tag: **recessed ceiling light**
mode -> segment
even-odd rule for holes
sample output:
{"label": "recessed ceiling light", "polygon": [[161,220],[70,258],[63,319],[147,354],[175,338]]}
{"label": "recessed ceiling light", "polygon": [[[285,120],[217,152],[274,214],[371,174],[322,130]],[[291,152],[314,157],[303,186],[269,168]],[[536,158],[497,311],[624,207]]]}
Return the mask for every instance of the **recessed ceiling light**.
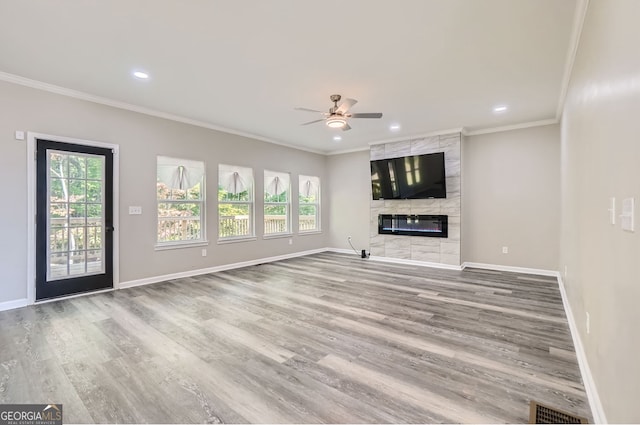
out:
{"label": "recessed ceiling light", "polygon": [[398,131],[400,129],[400,125],[398,124],[394,124],[390,125],[389,129],[392,131]]}
{"label": "recessed ceiling light", "polygon": [[146,73],[141,71],[137,71],[133,72],[133,74],[136,78],[141,79],[148,79],[149,77],[150,76]]}
{"label": "recessed ceiling light", "polygon": [[333,140],[336,141],[341,141],[342,139],[342,137],[338,135],[337,135],[333,137]]}
{"label": "recessed ceiling light", "polygon": [[508,107],[505,105],[494,106],[493,111],[495,113],[501,113],[507,111]]}

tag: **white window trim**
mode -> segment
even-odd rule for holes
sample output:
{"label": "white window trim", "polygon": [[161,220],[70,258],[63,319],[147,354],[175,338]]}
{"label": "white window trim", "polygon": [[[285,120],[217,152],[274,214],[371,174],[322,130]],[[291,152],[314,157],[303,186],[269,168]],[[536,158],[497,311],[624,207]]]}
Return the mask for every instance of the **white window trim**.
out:
{"label": "white window trim", "polygon": [[299,236],[303,236],[312,235],[321,234],[324,232],[321,230],[307,230],[303,231],[299,231]]}
{"label": "white window trim", "polygon": [[[301,176],[308,177],[318,178],[318,189],[317,198],[316,202],[312,203],[306,203],[300,202],[299,196],[301,195],[299,190],[298,197],[298,235],[305,235],[318,234],[322,233],[321,218],[321,191],[322,185],[320,177],[316,176],[311,176],[303,175]],[[301,206],[311,206],[316,206],[316,228],[307,230],[300,230],[300,215],[299,211]]]}
{"label": "white window trim", "polygon": [[220,238],[218,239],[217,244],[224,244],[235,243],[252,241],[256,241],[258,237],[254,236],[232,236],[234,237],[230,237]]}
{"label": "white window trim", "polygon": [[[279,176],[286,176],[286,180],[288,186],[285,192],[287,193],[287,201],[283,202],[277,201],[278,202],[263,201],[263,239],[267,239],[281,237],[286,237],[292,234],[292,198],[291,194],[292,190],[291,179],[291,174],[288,172],[283,172],[265,169],[263,172],[263,200],[267,193],[267,175],[269,174]],[[266,228],[264,218],[266,215],[266,208],[270,206],[284,206],[286,211],[286,229],[282,232],[266,233]]]}
{"label": "white window trim", "polygon": [[173,241],[168,243],[156,244],[153,250],[159,251],[177,249],[196,247],[206,246],[210,245],[208,240],[199,240],[198,242],[186,241]]}
{"label": "white window trim", "polygon": [[[251,184],[251,195],[249,201],[241,201],[219,200],[217,195],[216,209],[218,218],[217,219],[217,243],[220,244],[253,241],[257,240],[256,234],[255,217],[255,173],[252,167],[247,167],[238,165],[222,164],[218,164],[218,182],[220,179],[220,167],[235,167],[249,169],[251,170],[252,179]],[[249,205],[249,210],[250,216],[249,220],[250,230],[250,235],[220,237],[220,211],[219,206],[222,204],[230,204]],[[219,182],[215,193],[218,193],[220,184]]]}
{"label": "white window trim", "polygon": [[267,234],[263,235],[262,239],[273,239],[288,238],[294,236],[294,233],[292,232],[283,233],[281,232],[282,233],[277,233]]}
{"label": "white window trim", "polygon": [[[207,238],[206,227],[206,171],[200,179],[201,189],[201,199],[197,200],[190,199],[180,200],[161,200],[156,197],[156,242],[153,249],[157,251],[205,246],[209,243]],[[172,241],[158,241],[158,237],[157,230],[161,217],[158,216],[158,206],[162,203],[171,203],[175,204],[186,203],[196,203],[200,204],[200,219],[201,235],[200,239]],[[177,161],[183,161],[191,163],[196,162],[202,163],[204,171],[207,165],[202,161],[196,161],[185,158],[168,157],[163,155],[156,156],[156,165],[159,157],[174,159]]]}

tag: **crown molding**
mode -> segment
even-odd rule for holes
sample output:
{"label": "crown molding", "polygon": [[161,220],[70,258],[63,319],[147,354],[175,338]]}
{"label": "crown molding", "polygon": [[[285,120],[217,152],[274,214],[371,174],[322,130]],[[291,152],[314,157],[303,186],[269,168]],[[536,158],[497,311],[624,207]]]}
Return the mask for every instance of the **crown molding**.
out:
{"label": "crown molding", "polygon": [[564,106],[573,68],[577,53],[589,3],[589,0],[577,0],[573,23],[571,36],[565,62],[565,67],[561,85],[556,114],[556,119],[559,121],[561,117]]}
{"label": "crown molding", "polygon": [[489,128],[463,132],[463,136],[473,136],[485,134],[501,132],[514,130],[523,129],[534,127],[551,125],[558,124],[559,120],[555,118],[543,120],[528,122],[517,124],[498,127]]}
{"label": "crown molding", "polygon": [[463,133],[464,129],[463,127],[459,127],[461,128],[456,128],[444,130],[439,130],[421,134],[409,135],[405,136],[401,136],[394,138],[370,142],[367,144],[370,146],[409,140],[435,136],[457,133]]}
{"label": "crown molding", "polygon": [[369,151],[370,147],[366,146],[364,147],[356,148],[341,150],[328,151],[325,155],[329,156],[345,154],[358,152],[365,151]]}
{"label": "crown molding", "polygon": [[289,148],[321,155],[326,155],[326,152],[283,143],[263,136],[217,125],[161,111],[87,93],[39,81],[0,71],[0,81],[3,81],[73,98],[116,108],[181,123],[253,139]]}

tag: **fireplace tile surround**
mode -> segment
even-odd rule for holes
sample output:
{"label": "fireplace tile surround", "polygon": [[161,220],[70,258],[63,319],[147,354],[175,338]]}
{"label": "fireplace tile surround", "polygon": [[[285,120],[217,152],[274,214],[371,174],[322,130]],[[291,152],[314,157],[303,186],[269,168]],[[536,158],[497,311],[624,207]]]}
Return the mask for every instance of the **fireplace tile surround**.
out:
{"label": "fireplace tile surround", "polygon": [[[370,159],[374,160],[439,152],[445,152],[445,170],[447,190],[447,199],[380,200],[372,200],[370,208],[370,255],[460,266],[461,206],[461,133],[452,133],[370,146]],[[382,214],[432,215],[448,215],[448,238],[441,238],[382,234],[378,234],[378,217]]]}

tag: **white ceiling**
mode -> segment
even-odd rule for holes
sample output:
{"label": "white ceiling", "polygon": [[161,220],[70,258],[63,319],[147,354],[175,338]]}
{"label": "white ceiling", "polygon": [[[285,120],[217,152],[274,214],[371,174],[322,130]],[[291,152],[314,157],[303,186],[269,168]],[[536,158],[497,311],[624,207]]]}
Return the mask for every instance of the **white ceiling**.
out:
{"label": "white ceiling", "polygon": [[[254,0],[55,0],[0,0],[0,71],[236,131],[264,139],[321,152],[333,152],[367,147],[366,143],[460,127],[476,130],[555,118],[570,50],[576,0],[352,0],[348,1]],[[350,131],[331,130],[322,123],[306,126],[299,125],[317,117],[312,113],[293,110],[298,106],[322,110],[330,108],[329,95],[335,93],[360,101],[351,112],[384,112],[382,120],[352,119]],[[148,81],[135,80],[130,73],[140,69],[152,75]],[[501,103],[509,106],[507,113],[495,114],[491,109]],[[400,123],[400,131],[390,132],[390,123]],[[332,139],[335,134],[343,137],[339,142]]]}

